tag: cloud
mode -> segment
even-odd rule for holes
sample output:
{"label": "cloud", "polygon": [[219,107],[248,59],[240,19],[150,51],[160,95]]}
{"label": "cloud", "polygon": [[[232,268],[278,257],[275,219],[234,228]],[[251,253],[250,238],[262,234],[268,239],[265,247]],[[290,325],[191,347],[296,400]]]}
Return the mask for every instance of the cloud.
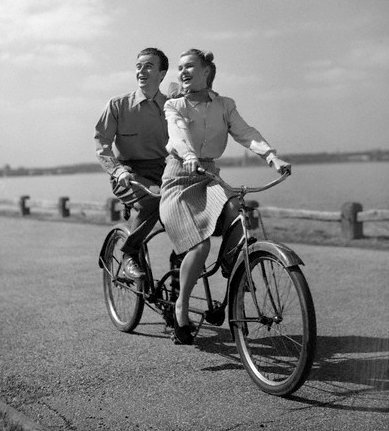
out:
{"label": "cloud", "polygon": [[382,39],[384,40],[372,41],[361,41],[357,42],[350,52],[348,61],[352,65],[359,68],[364,69],[376,68],[383,69],[389,69],[389,39]]}
{"label": "cloud", "polygon": [[263,76],[259,72],[254,73],[232,72],[221,71],[217,73],[215,81],[220,85],[226,86],[226,88],[231,87],[252,86],[256,88],[265,83]]}
{"label": "cloud", "polygon": [[49,67],[53,65],[60,66],[85,66],[91,63],[92,59],[89,53],[85,50],[79,47],[65,44],[44,44],[34,46],[27,51],[16,52],[12,54],[9,52],[5,52],[0,55],[0,62],[4,62],[11,63],[17,66],[27,66],[36,69],[36,68],[40,69]]}
{"label": "cloud", "polygon": [[288,101],[293,101],[301,99],[301,98],[304,93],[300,88],[296,88],[284,86],[277,86],[269,89],[265,89],[258,92],[254,96],[258,101],[263,102],[270,103],[279,102],[284,103]]}
{"label": "cloud", "polygon": [[62,66],[73,66],[77,64],[82,66],[90,62],[90,57],[81,46],[95,41],[106,33],[110,20],[110,15],[104,12],[104,5],[102,0],[68,0],[64,2],[59,0],[37,0],[33,2],[26,0],[2,0],[0,4],[0,48],[2,52],[0,61],[6,61],[10,64],[19,65],[33,64],[38,65],[42,62],[44,67],[50,63]]}
{"label": "cloud", "polygon": [[229,30],[223,31],[215,31],[205,32],[207,31],[201,33],[204,39],[212,41],[224,41],[248,39],[249,40],[258,37],[259,33],[258,29],[249,29],[251,30],[227,31]]}
{"label": "cloud", "polygon": [[364,90],[372,92],[376,88],[382,88],[382,85],[387,86],[387,70],[389,67],[389,51],[388,44],[380,40],[375,41],[369,40],[354,41],[348,52],[343,53],[341,57],[329,59],[321,59],[305,64],[303,68],[305,72],[303,76],[304,80],[307,85],[307,91],[311,96],[318,97],[321,95],[326,98],[331,97],[342,97],[352,94],[360,93]]}
{"label": "cloud", "polygon": [[101,93],[103,88],[104,92],[112,96],[115,94],[120,94],[130,90],[130,84],[133,82],[135,86],[135,71],[126,70],[128,71],[118,71],[103,75],[104,74],[96,74],[90,75],[84,79],[83,86],[84,89],[91,92],[97,92]]}
{"label": "cloud", "polygon": [[82,111],[87,112],[92,104],[90,99],[80,96],[75,97],[67,96],[57,96],[49,98],[34,98],[27,101],[24,105],[26,110],[33,112],[46,112],[48,116],[53,114],[53,113],[70,116],[74,116],[75,113]]}
{"label": "cloud", "polygon": [[354,69],[344,65],[335,64],[327,60],[321,61],[306,65],[306,71],[303,76],[305,85],[301,93],[307,97],[329,99],[337,99],[345,97],[347,94],[351,94],[355,88],[361,87],[367,76],[364,71]]}
{"label": "cloud", "polygon": [[57,0],[38,1],[33,3],[27,0],[2,0],[0,5],[1,23],[1,36],[2,44],[21,41],[36,41],[79,42],[82,40],[92,40],[100,35],[105,30],[109,20],[108,15],[103,12],[103,4],[101,0],[92,1],[88,0],[68,0],[65,2]]}
{"label": "cloud", "polygon": [[19,112],[20,112],[20,107],[16,105],[15,104],[14,102],[3,97],[1,98],[0,99],[0,114],[3,115],[4,113],[9,114],[9,113],[16,114]]}
{"label": "cloud", "polygon": [[313,65],[308,66],[308,70],[305,75],[306,82],[314,83],[319,83],[326,86],[331,85],[336,85],[348,83],[353,82],[358,82],[366,78],[366,74],[362,71],[356,70],[348,67],[329,64],[325,66],[320,67]]}

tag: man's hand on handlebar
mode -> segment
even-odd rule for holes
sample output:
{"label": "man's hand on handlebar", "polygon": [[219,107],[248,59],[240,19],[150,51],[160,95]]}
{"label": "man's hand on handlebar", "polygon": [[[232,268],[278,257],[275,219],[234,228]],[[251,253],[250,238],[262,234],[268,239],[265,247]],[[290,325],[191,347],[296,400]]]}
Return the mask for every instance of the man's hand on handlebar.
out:
{"label": "man's hand on handlebar", "polygon": [[153,193],[158,194],[160,193],[160,187],[157,185],[154,184],[149,186],[149,190]]}
{"label": "man's hand on handlebar", "polygon": [[128,188],[130,184],[130,180],[132,179],[132,175],[127,171],[125,171],[121,173],[117,179],[119,185],[125,188]]}

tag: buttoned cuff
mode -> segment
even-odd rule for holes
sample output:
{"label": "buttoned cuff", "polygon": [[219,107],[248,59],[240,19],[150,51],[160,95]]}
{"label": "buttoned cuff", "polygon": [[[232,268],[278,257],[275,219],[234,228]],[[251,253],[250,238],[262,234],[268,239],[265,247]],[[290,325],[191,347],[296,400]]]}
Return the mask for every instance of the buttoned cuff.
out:
{"label": "buttoned cuff", "polygon": [[119,166],[113,171],[112,176],[113,178],[118,179],[122,173],[129,172],[130,171],[123,166]]}
{"label": "buttoned cuff", "polygon": [[271,168],[273,160],[273,159],[277,158],[275,150],[274,152],[272,151],[267,157],[266,155],[266,159],[265,159],[267,163]]}

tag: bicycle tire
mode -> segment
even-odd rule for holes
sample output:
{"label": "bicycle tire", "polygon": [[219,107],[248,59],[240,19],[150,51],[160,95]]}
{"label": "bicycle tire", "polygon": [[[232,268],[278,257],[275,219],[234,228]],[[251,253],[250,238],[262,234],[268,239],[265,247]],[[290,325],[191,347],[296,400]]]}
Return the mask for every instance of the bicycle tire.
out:
{"label": "bicycle tire", "polygon": [[240,357],[244,367],[252,379],[264,392],[279,396],[286,396],[296,391],[304,383],[308,376],[313,363],[316,346],[316,320],[314,306],[308,284],[299,266],[287,267],[274,255],[255,250],[249,256],[249,260],[254,289],[254,295],[262,312],[269,320],[260,320],[253,296],[248,286],[246,270],[242,268],[234,289],[232,299],[232,321],[235,340]]}
{"label": "bicycle tire", "polygon": [[108,271],[103,270],[103,281],[105,302],[109,316],[112,322],[117,329],[123,332],[129,333],[133,331],[139,323],[143,313],[144,304],[142,280],[126,282],[120,275],[122,258],[123,254],[121,248],[127,237],[126,233],[121,230],[116,230],[109,240],[105,252],[104,258]]}

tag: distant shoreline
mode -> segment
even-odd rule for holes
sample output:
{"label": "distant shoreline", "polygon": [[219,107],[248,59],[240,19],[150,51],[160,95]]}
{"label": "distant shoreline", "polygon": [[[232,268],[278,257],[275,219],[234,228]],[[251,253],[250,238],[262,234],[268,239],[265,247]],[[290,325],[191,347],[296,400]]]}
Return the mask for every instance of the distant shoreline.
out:
{"label": "distant shoreline", "polygon": [[[293,164],[315,164],[334,163],[367,162],[389,162],[389,150],[373,150],[361,152],[311,153],[304,153],[288,154],[282,155],[283,159]],[[13,168],[7,164],[0,170],[0,177],[28,176],[51,175],[60,175],[86,173],[104,172],[98,162],[94,163],[88,163],[51,167],[35,168],[23,167]],[[241,157],[223,157],[216,162],[220,166],[236,167],[261,165],[262,161],[256,157],[247,152]]]}

